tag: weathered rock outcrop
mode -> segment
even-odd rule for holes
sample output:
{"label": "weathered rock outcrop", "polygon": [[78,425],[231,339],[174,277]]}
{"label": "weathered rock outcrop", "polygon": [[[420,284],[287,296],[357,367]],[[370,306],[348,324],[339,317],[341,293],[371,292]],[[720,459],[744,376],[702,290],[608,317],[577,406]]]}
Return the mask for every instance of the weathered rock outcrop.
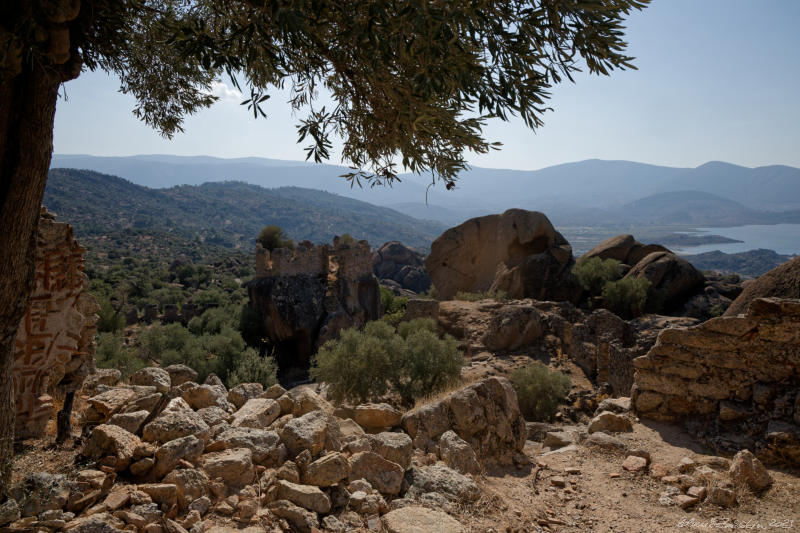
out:
{"label": "weathered rock outcrop", "polygon": [[666,248],[657,244],[651,244],[645,245],[638,241],[631,234],[624,234],[607,239],[582,256],[579,260],[583,260],[598,256],[602,259],[614,259],[626,265],[633,266],[651,253],[656,252],[665,252],[672,253]]}
{"label": "weathered rock outcrop", "polygon": [[663,308],[668,311],[676,309],[685,303],[689,298],[703,287],[705,279],[701,273],[685,260],[670,252],[652,252],[632,266],[624,278],[644,278],[650,281],[652,289],[658,292],[663,299]]}
{"label": "weathered rock outcrop", "polygon": [[377,278],[393,280],[404,289],[419,293],[427,291],[431,285],[431,279],[424,267],[423,255],[397,241],[390,241],[381,246],[372,256],[373,272]]}
{"label": "weathered rock outcrop", "polygon": [[714,447],[725,450],[749,449],[766,462],[774,462],[780,459],[800,464],[800,306],[800,300],[756,299],[750,305],[748,313],[744,316],[715,318],[691,328],[669,329],[662,331],[655,346],[646,355],[633,360],[636,372],[632,398],[635,410],[643,417],[671,421],[686,420],[696,433]]}
{"label": "weathered rock outcrop", "polygon": [[298,368],[302,372],[308,369],[310,356],[321,343],[336,336],[341,329],[359,325],[379,318],[381,313],[379,285],[373,274],[369,245],[365,240],[353,245],[342,243],[336,238],[333,245],[315,246],[308,242],[300,243],[295,250],[280,248],[270,252],[258,245],[256,252],[256,278],[247,284],[251,307],[259,313],[268,337],[275,347],[280,370],[284,375],[290,368]]}
{"label": "weathered rock outcrop", "polygon": [[456,227],[449,229],[433,242],[426,266],[436,288],[438,299],[450,299],[458,292],[504,291],[512,298],[530,297],[542,300],[577,301],[581,291],[570,271],[574,262],[571,247],[561,234],[557,232],[544,214],[520,209],[511,209],[500,215],[490,215],[471,219]]}
{"label": "weathered rock outcrop", "polygon": [[53,393],[57,386],[71,396],[81,386],[84,379],[94,368],[94,360],[97,302],[88,292],[88,282],[83,272],[85,249],[80,246],[74,237],[70,224],[55,221],[55,216],[43,209],[39,220],[35,256],[35,285],[31,293],[29,307],[19,326],[14,348],[13,382],[16,400],[16,423],[15,434],[17,438],[37,437],[44,434],[45,426],[54,413]]}
{"label": "weathered rock outcrop", "polygon": [[492,377],[454,392],[442,399],[414,409],[403,416],[402,423],[403,427],[412,438],[416,447],[434,450],[434,441],[450,430],[469,444],[479,457],[488,462],[511,463],[515,454],[521,451],[526,440],[527,432],[524,419],[519,410],[516,393],[508,379]]}
{"label": "weathered rock outcrop", "polygon": [[742,292],[733,302],[725,312],[725,316],[735,316],[739,314],[746,313],[751,302],[758,298],[781,298],[796,299],[800,298],[800,255],[766,273],[748,284]]}
{"label": "weathered rock outcrop", "polygon": [[615,395],[628,395],[633,384],[633,359],[646,353],[653,345],[659,332],[670,325],[694,325],[697,321],[693,319],[648,315],[627,322],[608,311],[602,309],[586,314],[568,303],[541,302],[533,300],[523,300],[504,302],[486,300],[477,302],[452,301],[440,302],[438,319],[441,327],[465,345],[468,356],[479,356],[485,352],[524,352],[528,356],[550,357],[555,353],[562,353],[572,359],[594,383],[609,383]]}

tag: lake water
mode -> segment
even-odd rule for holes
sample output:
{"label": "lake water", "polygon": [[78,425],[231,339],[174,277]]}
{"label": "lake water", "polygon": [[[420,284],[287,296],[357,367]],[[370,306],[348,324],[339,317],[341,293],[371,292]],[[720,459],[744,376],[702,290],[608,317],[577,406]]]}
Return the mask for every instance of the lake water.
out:
{"label": "lake water", "polygon": [[698,228],[697,234],[713,234],[744,241],[740,243],[714,244],[680,248],[672,247],[675,251],[684,254],[697,254],[717,250],[727,253],[737,253],[761,248],[773,250],[779,254],[792,255],[800,254],[800,224],[778,224],[774,225],[748,225],[736,227],[718,228]]}

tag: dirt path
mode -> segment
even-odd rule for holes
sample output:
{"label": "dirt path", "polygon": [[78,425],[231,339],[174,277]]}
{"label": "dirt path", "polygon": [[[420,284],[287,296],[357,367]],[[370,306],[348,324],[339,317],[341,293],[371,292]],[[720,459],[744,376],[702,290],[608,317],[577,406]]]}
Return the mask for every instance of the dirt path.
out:
{"label": "dirt path", "polygon": [[[744,490],[740,490],[740,505],[726,510],[706,501],[687,512],[676,506],[664,506],[659,503],[659,494],[669,486],[646,473],[635,474],[622,469],[624,454],[613,454],[579,446],[570,450],[537,456],[534,465],[523,470],[512,468],[489,471],[482,483],[484,495],[475,505],[462,509],[458,519],[472,531],[549,531],[580,532],[585,531],[618,533],[745,530],[754,531],[800,531],[800,473],[770,469],[774,482],[764,495],[757,497]],[[634,432],[619,436],[630,447],[650,451],[652,461],[675,467],[682,457],[702,458],[699,447],[688,434],[672,426],[634,424]],[[528,457],[535,457],[536,450],[530,445],[525,450]],[[564,488],[553,486],[554,478],[563,478]],[[567,474],[569,468],[579,468],[580,474]]]}

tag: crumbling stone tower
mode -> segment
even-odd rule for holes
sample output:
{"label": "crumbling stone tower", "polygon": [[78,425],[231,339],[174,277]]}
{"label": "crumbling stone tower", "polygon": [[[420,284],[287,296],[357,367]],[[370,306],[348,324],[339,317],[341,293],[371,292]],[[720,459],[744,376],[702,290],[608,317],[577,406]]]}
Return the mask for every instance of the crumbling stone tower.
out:
{"label": "crumbling stone tower", "polygon": [[35,284],[30,296],[29,307],[19,326],[15,344],[13,379],[16,402],[15,438],[41,437],[55,410],[53,395],[58,386],[65,394],[64,412],[67,419],[59,423],[59,433],[63,433],[62,423],[68,424],[74,392],[81,386],[86,375],[93,370],[98,303],[88,292],[88,282],[84,272],[84,248],[79,245],[69,224],[55,221],[55,216],[42,207],[38,228],[35,262]]}

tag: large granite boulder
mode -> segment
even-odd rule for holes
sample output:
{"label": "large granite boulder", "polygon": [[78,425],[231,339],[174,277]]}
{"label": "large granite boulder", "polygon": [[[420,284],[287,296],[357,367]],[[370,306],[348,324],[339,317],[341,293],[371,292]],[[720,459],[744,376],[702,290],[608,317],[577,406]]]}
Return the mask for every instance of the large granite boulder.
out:
{"label": "large granite boulder", "polygon": [[750,303],[757,298],[787,298],[800,299],[800,256],[799,256],[771,270],[748,284],[725,312],[725,316],[735,316],[747,312]]}
{"label": "large granite boulder", "polygon": [[377,278],[393,280],[404,289],[418,293],[427,291],[431,285],[431,279],[424,267],[423,255],[397,241],[390,241],[381,246],[372,256],[373,272]]}
{"label": "large granite boulder", "polygon": [[705,279],[701,273],[687,261],[669,252],[652,252],[635,264],[625,276],[625,278],[644,278],[650,281],[652,289],[659,292],[663,298],[663,308],[668,311],[683,305],[691,296],[703,288]]}
{"label": "large granite boulder", "polygon": [[666,248],[660,245],[654,244],[643,244],[635,240],[632,234],[624,234],[607,239],[582,256],[579,260],[580,261],[594,257],[598,257],[602,259],[614,259],[626,265],[633,266],[651,253],[656,252],[671,252]]}
{"label": "large granite boulder", "polygon": [[581,290],[571,273],[571,267],[574,262],[571,247],[561,234],[557,232],[544,214],[520,209],[511,209],[500,215],[490,215],[471,219],[456,227],[449,229],[433,242],[426,266],[436,288],[438,299],[451,299],[460,291],[472,292],[503,291],[513,298],[529,297],[543,300],[576,301],[580,296]]}

